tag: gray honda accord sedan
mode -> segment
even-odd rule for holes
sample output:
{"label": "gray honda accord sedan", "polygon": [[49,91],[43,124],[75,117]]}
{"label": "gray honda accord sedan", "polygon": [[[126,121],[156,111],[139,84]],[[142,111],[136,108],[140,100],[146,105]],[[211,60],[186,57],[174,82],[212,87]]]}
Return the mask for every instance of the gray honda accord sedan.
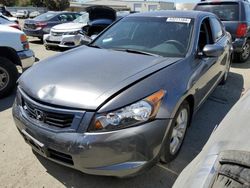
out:
{"label": "gray honda accord sedan", "polygon": [[147,13],[132,14],[115,23],[103,32],[87,46],[83,46],[50,58],[36,64],[22,75],[18,82],[17,96],[13,109],[13,114],[16,125],[20,133],[33,150],[53,161],[79,170],[89,174],[123,177],[137,174],[151,167],[160,160],[166,163],[174,159],[180,150],[186,131],[191,121],[192,117],[207,97],[219,83],[225,83],[230,67],[232,49],[231,36],[225,30],[222,24],[214,14],[196,11],[160,11]]}

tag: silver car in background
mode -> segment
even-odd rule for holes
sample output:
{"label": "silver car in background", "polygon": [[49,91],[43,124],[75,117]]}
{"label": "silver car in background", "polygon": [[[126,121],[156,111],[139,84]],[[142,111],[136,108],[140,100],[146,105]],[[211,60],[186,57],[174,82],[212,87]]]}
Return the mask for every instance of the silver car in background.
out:
{"label": "silver car in background", "polygon": [[235,105],[221,122],[216,130],[212,134],[202,150],[199,154],[182,172],[179,176],[172,188],[246,188],[250,187],[250,141],[249,143],[250,127],[249,117],[250,111],[250,89]]}
{"label": "silver car in background", "polygon": [[91,36],[99,34],[103,30],[114,21],[116,20],[116,14],[115,10],[109,7],[105,6],[91,6],[86,9],[86,12],[82,12],[81,11],[82,15],[70,23],[60,24],[53,27],[48,35],[44,35],[44,45],[48,50],[52,47],[69,48],[73,48],[91,42]]}

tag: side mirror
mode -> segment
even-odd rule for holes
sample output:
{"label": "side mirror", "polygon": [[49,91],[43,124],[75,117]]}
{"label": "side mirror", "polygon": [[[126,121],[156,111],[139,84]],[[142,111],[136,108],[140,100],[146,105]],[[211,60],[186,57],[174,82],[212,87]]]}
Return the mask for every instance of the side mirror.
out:
{"label": "side mirror", "polygon": [[202,51],[204,56],[205,55],[207,57],[217,57],[221,55],[224,51],[224,48],[221,46],[214,44],[210,45],[212,44],[208,44],[204,46],[204,47]]}
{"label": "side mirror", "polygon": [[93,40],[99,35],[95,34],[90,37],[92,40]]}

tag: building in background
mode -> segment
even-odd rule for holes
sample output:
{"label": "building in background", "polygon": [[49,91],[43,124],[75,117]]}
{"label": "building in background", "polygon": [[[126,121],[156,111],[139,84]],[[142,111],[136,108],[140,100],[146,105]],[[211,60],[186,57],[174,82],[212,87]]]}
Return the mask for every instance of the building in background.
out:
{"label": "building in background", "polygon": [[175,5],[174,2],[169,2],[158,0],[71,0],[70,5],[70,10],[73,11],[84,11],[85,8],[94,5],[102,5],[109,6],[116,10],[122,11],[123,10],[127,10],[139,12],[143,12],[161,10],[171,10],[175,9]]}
{"label": "building in background", "polygon": [[194,8],[195,4],[196,3],[177,3],[175,4],[176,10],[192,10]]}

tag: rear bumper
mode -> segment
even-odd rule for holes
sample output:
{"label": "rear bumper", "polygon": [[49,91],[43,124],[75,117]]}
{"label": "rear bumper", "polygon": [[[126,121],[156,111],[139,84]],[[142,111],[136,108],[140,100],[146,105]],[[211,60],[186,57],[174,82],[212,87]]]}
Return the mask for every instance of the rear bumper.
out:
{"label": "rear bumper", "polygon": [[20,59],[21,63],[23,69],[25,69],[31,66],[32,66],[35,61],[35,56],[33,51],[31,50],[24,50],[26,51],[21,51],[17,53]]}
{"label": "rear bumper", "polygon": [[41,29],[37,30],[23,29],[23,32],[28,36],[36,37],[41,38],[42,38],[44,34],[47,34]]}
{"label": "rear bumper", "polygon": [[[16,125],[22,135],[35,151],[46,158],[58,163],[81,171],[89,174],[111,176],[121,177],[132,176],[142,172],[151,167],[157,162],[160,154],[162,143],[164,139],[168,125],[170,124],[171,120],[157,120],[138,126],[115,131],[94,133],[87,132],[83,133],[77,132],[53,132],[33,123],[22,115],[22,108],[14,104],[13,109],[13,114]],[[28,140],[26,133],[34,139],[32,142]]]}
{"label": "rear bumper", "polygon": [[234,52],[238,53],[242,52],[245,45],[247,41],[247,38],[235,38],[235,41],[234,39],[233,44]]}

